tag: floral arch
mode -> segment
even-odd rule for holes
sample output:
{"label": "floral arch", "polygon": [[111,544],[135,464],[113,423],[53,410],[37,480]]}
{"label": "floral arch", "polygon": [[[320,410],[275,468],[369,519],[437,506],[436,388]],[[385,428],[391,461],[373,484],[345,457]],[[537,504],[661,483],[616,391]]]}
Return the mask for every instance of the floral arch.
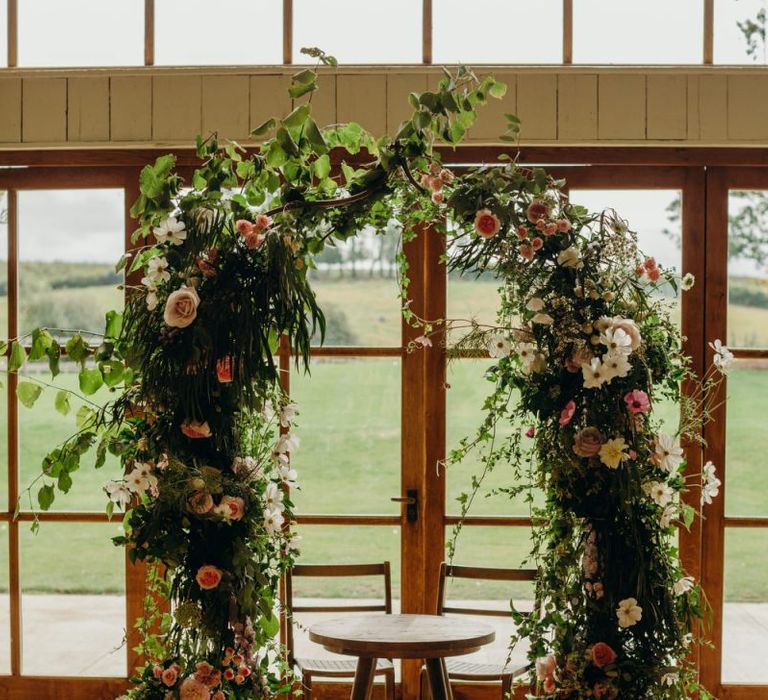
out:
{"label": "floral arch", "polygon": [[[496,361],[485,421],[450,456],[454,462],[479,449],[487,471],[500,462],[511,464],[518,478],[510,492],[542,490],[544,505],[532,507],[536,535],[531,560],[539,569],[536,614],[527,618],[515,612],[519,637],[530,637],[536,696],[552,698],[682,698],[705,695],[685,658],[706,605],[699,585],[682,570],[671,536],[698,514],[680,496],[701,477],[701,505],[716,497],[719,483],[710,463],[699,476],[687,473],[681,444],[698,442],[712,391],[732,356],[720,343],[714,344],[715,371],[694,379],[659,290],[691,286],[638,252],[636,237],[615,211],[594,215],[571,204],[545,170],[520,168],[512,158],[456,175],[441,166],[433,144],[460,142],[486,100],[503,97],[505,85],[461,67],[454,75],[446,71],[436,91],[410,95],[413,113],[392,139],[370,135],[354,123],[321,128],[311,116],[311,94],[316,88],[316,70],[303,70],[292,77],[291,97],[310,97],[283,119],[270,119],[253,134],[270,138],[251,151],[210,138],[197,143],[201,163],[188,184],[174,173],[174,156],[163,156],[141,172],[134,254],[118,264],[135,283],[124,313],[109,312],[101,346],[94,350],[76,333],[62,346],[48,328],[34,331],[29,353],[18,339],[10,345],[9,371],[18,371],[27,359],[47,359],[55,376],[62,352],[81,364],[80,389],[87,397],[104,385],[117,391],[114,401],[78,412],[78,433],[45,457],[37,501],[44,511],[69,487],[82,456],[93,449],[98,467],[109,453],[119,456],[126,476],[107,485],[108,511],[125,510],[125,534],[114,541],[129,548],[130,558],[151,563],[150,592],[173,603],[171,616],[149,611],[142,621],[144,666],[137,670],[129,697],[139,700],[254,698],[290,691],[292,678],[274,638],[279,625],[275,610],[279,579],[298,554],[291,531],[295,408],[282,393],[274,354],[281,339],[307,369],[312,335],[324,333],[324,319],[306,275],[322,248],[397,219],[406,238],[425,223],[448,240],[447,266],[469,275],[491,270],[500,284],[498,323],[465,330],[459,346],[486,349]],[[407,264],[401,260],[404,315],[423,332],[412,351],[451,324],[450,320],[419,319],[408,309]],[[665,397],[682,404],[680,429],[664,431],[652,409]],[[18,384],[19,400],[32,407],[43,389],[31,379]],[[491,439],[499,421],[516,427],[502,443]],[[515,142],[519,121],[509,114],[504,140]],[[335,59],[314,48],[307,53],[333,67]],[[330,150],[342,161],[340,173],[332,172]],[[681,383],[697,387],[692,395],[681,395]]]}

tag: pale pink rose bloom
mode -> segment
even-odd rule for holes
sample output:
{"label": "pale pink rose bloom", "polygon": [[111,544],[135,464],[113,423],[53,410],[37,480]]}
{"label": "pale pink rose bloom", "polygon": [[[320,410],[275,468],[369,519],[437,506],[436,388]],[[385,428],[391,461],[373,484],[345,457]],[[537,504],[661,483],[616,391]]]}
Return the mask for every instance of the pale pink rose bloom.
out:
{"label": "pale pink rose bloom", "polygon": [[244,514],[244,508],[245,506],[243,498],[234,496],[226,495],[222,497],[219,507],[227,513],[227,518],[231,520],[241,520]]}
{"label": "pale pink rose bloom", "polygon": [[434,192],[431,196],[431,201],[435,204],[441,204],[444,200],[444,196],[442,192]]}
{"label": "pale pink rose bloom", "polygon": [[271,223],[270,218],[264,213],[256,215],[254,224],[256,228],[263,231],[269,227]]}
{"label": "pale pink rose bloom", "polygon": [[164,321],[168,326],[180,328],[184,328],[190,325],[195,319],[197,315],[197,310],[200,300],[198,293],[193,287],[188,287],[184,286],[170,294],[166,302],[164,313]]}
{"label": "pale pink rose bloom", "polygon": [[210,692],[208,687],[197,680],[193,677],[190,676],[184,680],[180,688],[180,700],[210,700]]}
{"label": "pale pink rose bloom", "polygon": [[474,227],[479,236],[488,239],[493,237],[499,232],[501,225],[499,218],[488,209],[481,209],[476,214],[474,222]]}
{"label": "pale pink rose bloom", "polygon": [[176,682],[178,678],[178,672],[173,665],[162,672],[161,677],[162,683],[168,687],[172,687]]}
{"label": "pale pink rose bloom", "polygon": [[519,240],[523,241],[528,238],[529,232],[526,226],[521,225],[517,229],[516,233]]}
{"label": "pale pink rose bloom", "polygon": [[642,342],[641,334],[638,327],[632,319],[628,319],[617,316],[613,318],[610,328],[614,332],[619,329],[623,330],[631,339],[631,346],[632,351],[638,350]]}
{"label": "pale pink rose bloom", "polygon": [[522,257],[529,262],[533,259],[534,255],[534,250],[532,246],[527,244],[522,244],[519,248],[519,252]]}
{"label": "pale pink rose bloom", "polygon": [[658,268],[655,268],[646,272],[650,281],[655,282],[660,279],[661,273]]}
{"label": "pale pink rose bloom", "polygon": [[547,223],[545,219],[540,219],[535,222],[535,226],[537,230],[544,232],[545,231],[547,227]]}
{"label": "pale pink rose bloom", "polygon": [[206,590],[211,590],[216,588],[222,580],[222,571],[213,565],[204,565],[199,568],[196,574],[196,581],[201,589]]}
{"label": "pale pink rose bloom", "polygon": [[556,223],[557,229],[560,233],[567,233],[571,228],[571,224],[569,220],[565,219],[559,219],[554,223]]}
{"label": "pale pink rose bloom", "polygon": [[254,250],[259,248],[263,244],[266,239],[264,235],[258,232],[254,232],[244,237],[244,242],[246,246],[249,250]]}
{"label": "pale pink rose bloom", "polygon": [[537,658],[535,663],[536,675],[538,680],[543,681],[547,676],[551,676],[556,671],[556,658],[552,655]]}
{"label": "pale pink rose bloom", "polygon": [[196,490],[187,499],[188,509],[197,514],[202,515],[209,513],[213,509],[214,503],[211,494],[205,491],[200,490]]}
{"label": "pale pink rose bloom", "polygon": [[545,235],[549,236],[554,235],[558,230],[556,222],[550,222],[546,224],[544,231]]}
{"label": "pale pink rose bloom", "polygon": [[588,427],[575,434],[574,441],[573,450],[579,457],[589,458],[597,456],[599,453],[602,445],[603,437],[599,430],[594,427]]}
{"label": "pale pink rose bloom", "polygon": [[540,250],[543,246],[543,239],[537,236],[537,237],[533,238],[531,242],[531,245],[534,251],[536,251]]}
{"label": "pale pink rose bloom", "polygon": [[528,219],[531,223],[535,223],[540,219],[547,217],[549,213],[549,207],[543,202],[539,200],[533,200],[529,206],[528,206],[526,214]]}
{"label": "pale pink rose bloom", "polygon": [[570,400],[562,410],[559,420],[559,425],[564,426],[570,423],[575,413],[576,405],[574,401]]}
{"label": "pale pink rose bloom", "polygon": [[244,219],[236,220],[236,228],[238,232],[243,236],[250,234],[253,230],[254,226],[250,221]]}
{"label": "pale pink rose bloom", "polygon": [[186,436],[193,439],[202,438],[207,438],[211,437],[212,433],[207,422],[203,421],[195,421],[187,420],[182,423],[180,427],[182,433]]}
{"label": "pale pink rose bloom", "polygon": [[574,373],[580,372],[583,364],[589,364],[593,356],[592,352],[586,347],[582,347],[573,352],[573,353],[570,357],[566,359],[565,364],[567,371]]}

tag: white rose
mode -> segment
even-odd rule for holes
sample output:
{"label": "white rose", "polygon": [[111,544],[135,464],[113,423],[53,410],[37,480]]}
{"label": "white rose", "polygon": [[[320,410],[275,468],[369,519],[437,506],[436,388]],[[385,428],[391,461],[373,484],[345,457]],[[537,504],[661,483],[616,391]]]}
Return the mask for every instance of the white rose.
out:
{"label": "white rose", "polygon": [[580,255],[578,248],[574,246],[571,246],[560,252],[557,257],[557,263],[561,266],[567,268],[577,268],[582,266]]}
{"label": "white rose", "polygon": [[167,325],[173,327],[184,328],[190,325],[195,319],[197,315],[197,309],[200,302],[199,296],[194,288],[185,286],[170,294],[167,300],[164,313],[164,320]]}

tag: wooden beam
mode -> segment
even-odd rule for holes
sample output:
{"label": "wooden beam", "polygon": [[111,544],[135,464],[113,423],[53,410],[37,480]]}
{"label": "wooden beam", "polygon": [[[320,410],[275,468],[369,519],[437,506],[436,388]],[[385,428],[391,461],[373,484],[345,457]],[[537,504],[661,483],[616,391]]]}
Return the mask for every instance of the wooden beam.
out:
{"label": "wooden beam", "polygon": [[563,64],[568,65],[573,63],[573,0],[563,0]]}
{"label": "wooden beam", "polygon": [[422,21],[422,62],[427,65],[432,64],[433,60],[433,0],[422,0],[423,4]]}
{"label": "wooden beam", "polygon": [[290,65],[293,61],[293,0],[283,0],[283,64]]}
{"label": "wooden beam", "polygon": [[155,0],[144,0],[145,13],[144,24],[144,66],[153,66],[155,63]]}
{"label": "wooden beam", "polygon": [[714,63],[714,0],[703,0],[704,5],[703,18],[703,64],[710,65]]}
{"label": "wooden beam", "polygon": [[7,65],[9,68],[18,66],[18,0],[7,0]]}

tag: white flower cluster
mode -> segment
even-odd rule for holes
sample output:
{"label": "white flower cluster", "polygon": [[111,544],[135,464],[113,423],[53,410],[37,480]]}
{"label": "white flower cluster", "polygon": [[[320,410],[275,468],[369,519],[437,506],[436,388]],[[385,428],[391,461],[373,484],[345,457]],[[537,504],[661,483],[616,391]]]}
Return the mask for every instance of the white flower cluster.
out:
{"label": "white flower cluster", "polygon": [[[290,426],[297,413],[296,405],[291,402],[281,407],[278,417],[280,426],[287,431],[280,435],[273,450],[273,457],[281,484],[270,481],[264,495],[264,525],[267,531],[271,535],[279,531],[285,522],[284,513],[285,507],[283,502],[285,494],[297,486],[297,471],[290,466],[290,454],[295,452],[299,446],[299,437],[290,431]],[[271,402],[267,402],[264,408],[264,415],[270,420],[276,415]]]}
{"label": "white flower cluster", "polygon": [[[166,257],[161,255],[151,258],[147,264],[147,272],[140,282],[146,287],[146,302],[148,310],[152,311],[158,306],[158,285],[170,281],[170,274],[167,269],[168,263]],[[153,233],[159,245],[160,244],[181,245],[187,238],[185,223],[172,215],[162,221],[159,226],[153,228]]]}
{"label": "white flower cluster", "polygon": [[724,375],[727,375],[735,359],[733,353],[723,344],[721,340],[717,339],[713,342],[709,342],[709,346],[714,350],[713,362],[714,366]]}
{"label": "white flower cluster", "polygon": [[639,348],[642,341],[639,330],[633,320],[619,317],[612,318],[602,317],[594,325],[596,330],[600,332],[598,343],[606,348],[602,357],[593,357],[590,361],[580,364],[584,380],[584,387],[590,389],[599,388],[617,378],[625,378],[631,369],[630,358],[631,354]]}
{"label": "white flower cluster", "polygon": [[124,509],[129,506],[135,494],[141,494],[148,491],[153,495],[157,495],[158,480],[153,471],[153,467],[150,463],[135,462],[132,470],[121,480],[110,480],[105,486],[105,491],[112,502]]}

